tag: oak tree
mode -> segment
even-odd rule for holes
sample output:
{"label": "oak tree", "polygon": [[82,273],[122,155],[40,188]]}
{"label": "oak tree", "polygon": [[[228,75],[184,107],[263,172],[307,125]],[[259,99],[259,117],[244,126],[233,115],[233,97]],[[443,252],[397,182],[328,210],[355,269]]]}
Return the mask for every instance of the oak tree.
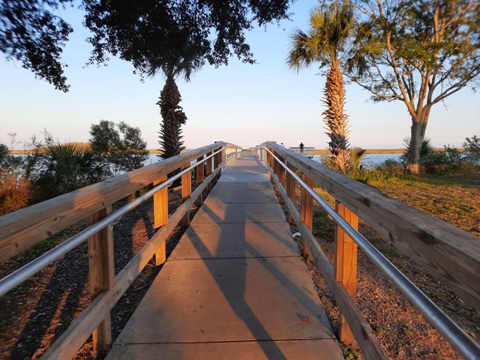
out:
{"label": "oak tree", "polygon": [[411,138],[407,156],[407,172],[418,173],[421,148],[425,135],[432,107],[437,104],[446,101],[448,97],[469,85],[474,88],[478,85],[480,70],[480,0],[400,0],[392,1],[370,0],[349,0],[362,15],[363,25],[357,37],[357,51],[351,54],[350,79],[360,85],[371,93],[373,101],[399,101],[405,104],[411,119]]}

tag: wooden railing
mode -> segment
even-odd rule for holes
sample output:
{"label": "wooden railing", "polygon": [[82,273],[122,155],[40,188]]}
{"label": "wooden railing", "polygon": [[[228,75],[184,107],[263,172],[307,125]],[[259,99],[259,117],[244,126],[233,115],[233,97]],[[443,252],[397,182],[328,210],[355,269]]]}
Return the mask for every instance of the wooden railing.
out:
{"label": "wooden railing", "polygon": [[[183,202],[172,215],[168,213],[168,191],[166,186],[153,195],[154,219],[155,233],[144,246],[118,274],[114,273],[112,226],[107,226],[88,238],[90,288],[93,299],[91,303],[63,334],[54,343],[43,355],[41,359],[70,359],[93,333],[94,351],[108,349],[111,343],[110,318],[110,311],[150,260],[155,254],[156,264],[160,265],[166,260],[165,240],[181,221],[188,223],[190,210],[193,204],[202,202],[202,192],[214,184],[226,162],[235,158],[242,149],[229,143],[218,142],[110,179],[0,217],[0,262],[9,259],[48,237],[85,218],[89,226],[96,224],[112,214],[112,204],[144,188],[149,188],[167,182],[167,175],[174,171],[190,168],[192,163],[197,166],[183,174],[181,191]],[[195,170],[196,187],[192,193],[192,170]]]}
{"label": "wooden railing", "polygon": [[302,147],[304,148],[298,147],[289,147],[289,150],[295,153],[305,156],[309,158],[313,158],[315,154],[315,148],[313,147]]}
{"label": "wooden railing", "polygon": [[[301,181],[311,189],[314,183],[334,197],[336,202],[335,211],[355,230],[358,226],[358,217],[379,232],[394,246],[417,263],[425,270],[444,283],[446,287],[474,308],[480,311],[480,239],[475,236],[383,194],[375,189],[347,177],[303,156],[294,153],[272,142],[267,142],[257,147],[257,155],[266,163],[272,178],[302,236],[304,243],[304,253],[314,261],[321,272],[339,307],[341,313],[339,337],[341,341],[348,344],[356,341],[368,359],[387,359],[386,355],[370,326],[361,313],[355,302],[356,284],[357,244],[337,225],[335,258],[333,267],[312,234],[313,198],[302,186],[300,197],[300,210],[296,207],[295,192],[296,180],[285,168],[301,174]],[[468,344],[465,352],[472,351],[476,356],[480,356],[480,346],[460,330]]]}

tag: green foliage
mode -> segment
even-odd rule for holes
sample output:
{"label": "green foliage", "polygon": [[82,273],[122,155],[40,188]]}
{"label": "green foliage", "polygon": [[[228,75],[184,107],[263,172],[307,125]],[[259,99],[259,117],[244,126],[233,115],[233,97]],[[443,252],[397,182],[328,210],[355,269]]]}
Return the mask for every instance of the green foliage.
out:
{"label": "green foliage", "polygon": [[24,174],[24,163],[21,157],[17,157],[8,154],[8,147],[4,145],[0,145],[0,216],[20,209],[27,206],[30,202],[32,195],[30,183]]}
{"label": "green foliage", "polygon": [[[427,138],[424,138],[422,142],[421,148],[420,151],[420,159],[426,156],[434,151],[433,147],[431,144],[431,139]],[[408,154],[410,151],[411,137],[406,137],[408,138],[404,138],[404,144],[406,149],[405,153],[401,156],[401,161],[402,163],[406,163]]]}
{"label": "green foliage", "polygon": [[329,67],[323,100],[326,110],[322,113],[329,138],[328,147],[331,153],[328,159],[329,166],[338,171],[347,172],[350,161],[349,143],[348,138],[349,133],[348,118],[344,110],[346,99],[344,81],[340,66],[342,58],[349,46],[356,23],[354,16],[354,8],[347,3],[335,2],[329,5],[324,4],[314,8],[310,16],[310,27],[307,34],[297,29],[291,36],[291,47],[287,59],[287,65],[290,69],[298,71],[302,68],[310,66],[313,62],[318,62],[321,67]]}
{"label": "green foliage", "polygon": [[471,139],[467,136],[466,141],[462,145],[467,153],[466,154],[467,159],[475,163],[479,163],[480,161],[480,138],[478,138],[475,134]]}
{"label": "green foliage", "polygon": [[[346,170],[342,172],[347,176],[354,179],[367,184],[373,181],[381,181],[385,179],[388,175],[384,170],[378,169],[374,167],[365,167],[361,162],[366,154],[366,150],[361,148],[354,148],[349,151],[348,163],[346,167]],[[325,165],[335,170],[340,171],[336,166],[336,162],[331,160],[331,156],[321,158],[321,162]]]}
{"label": "green foliage", "polygon": [[348,66],[349,78],[371,93],[373,101],[401,101],[407,106],[411,121],[411,131],[412,145],[407,160],[407,169],[413,173],[417,172],[420,159],[420,145],[425,135],[432,107],[436,104],[443,102],[451,95],[468,85],[474,88],[480,83],[480,38],[478,34],[480,30],[480,7],[477,2],[466,0],[444,0],[436,1],[422,0],[378,1],[372,0],[348,0],[356,6],[364,21],[360,29],[356,44],[371,44],[367,47],[353,46],[348,58],[361,60],[362,66]]}
{"label": "green foliage", "polygon": [[[238,0],[225,2],[188,0],[182,1],[151,0],[147,1],[120,1],[82,0],[80,5],[85,12],[84,24],[93,34],[87,39],[93,46],[91,63],[108,61],[108,53],[131,62],[138,72],[143,73],[147,70],[150,62],[168,54],[176,54],[187,45],[200,56],[201,61],[216,65],[227,64],[230,56],[235,54],[244,61],[253,63],[254,59],[249,46],[246,42],[245,31],[250,30],[256,22],[260,26],[289,17],[288,8],[291,0],[274,0],[263,2],[252,0]],[[4,53],[8,60],[12,59],[20,61],[24,68],[32,70],[36,75],[46,80],[62,91],[69,91],[63,69],[68,65],[61,62],[62,48],[73,28],[59,17],[58,9],[65,4],[74,3],[73,0],[5,0],[0,2],[0,51]]]}
{"label": "green foliage", "polygon": [[91,126],[90,135],[91,151],[100,158],[100,161],[110,164],[109,169],[115,174],[126,172],[142,167],[144,162],[148,156],[148,150],[146,150],[146,143],[141,137],[141,132],[139,128],[134,128],[123,122],[116,124],[110,121],[102,120],[99,124]]}
{"label": "green foliage", "polygon": [[159,130],[161,151],[160,157],[166,159],[180,154],[183,149],[182,132],[181,126],[186,123],[187,117],[179,103],[181,102],[181,96],[175,81],[174,77],[170,75],[167,80],[161,92],[160,98],[157,104],[159,105],[161,114],[163,120],[161,124],[161,130]]}
{"label": "green foliage", "polygon": [[441,152],[432,152],[422,158],[421,163],[427,173],[432,174],[437,174],[460,173],[458,172],[467,173],[471,173],[476,171],[476,167],[472,160],[464,155],[454,147],[444,146],[445,151]]}
{"label": "green foliage", "polygon": [[63,65],[61,59],[62,48],[69,35],[73,30],[67,23],[58,16],[58,8],[71,0],[6,0],[0,2],[0,51],[6,55],[7,60],[17,60],[26,68],[31,70],[37,76],[47,81],[57,89],[67,92],[69,87],[66,83],[66,78],[63,72]]}
{"label": "green foliage", "polygon": [[26,174],[32,183],[35,194],[35,201],[38,202],[73,191],[78,189],[103,180],[109,176],[108,164],[100,162],[98,158],[91,149],[73,144],[69,144],[63,145],[54,141],[52,135],[45,130],[44,135],[44,142],[38,141],[34,138],[31,140],[35,148],[33,153],[27,157]]}
{"label": "green foliage", "polygon": [[376,169],[384,174],[386,179],[394,175],[402,174],[405,173],[405,163],[402,161],[398,161],[394,159],[387,159],[381,164],[377,166],[376,165]]}
{"label": "green foliage", "polygon": [[0,144],[0,163],[4,161],[2,160],[9,154],[9,150],[7,146],[3,144]]}
{"label": "green foliage", "polygon": [[88,40],[94,48],[91,60],[98,63],[108,60],[107,53],[112,54],[130,62],[139,73],[148,73],[150,66],[171,55],[178,61],[178,54],[185,53],[187,47],[203,63],[208,62],[217,66],[228,63],[229,57],[234,53],[244,61],[253,63],[252,54],[245,38],[245,30],[250,30],[255,22],[262,25],[272,21],[288,18],[287,8],[291,0],[276,0],[265,2],[249,0],[238,0],[225,2],[188,0],[182,1],[112,1],[86,0],[85,4],[86,16],[85,20],[86,26],[93,34]]}

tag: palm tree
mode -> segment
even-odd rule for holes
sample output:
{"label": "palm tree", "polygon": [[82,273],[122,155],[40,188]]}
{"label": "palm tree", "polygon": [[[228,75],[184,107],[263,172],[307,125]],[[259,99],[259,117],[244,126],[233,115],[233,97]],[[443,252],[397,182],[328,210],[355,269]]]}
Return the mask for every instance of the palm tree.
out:
{"label": "palm tree", "polygon": [[195,47],[191,47],[187,44],[176,54],[171,53],[160,58],[156,58],[148,62],[148,76],[155,76],[160,70],[166,78],[165,84],[160,94],[160,98],[157,104],[160,108],[160,112],[163,119],[159,133],[161,150],[162,154],[158,156],[164,159],[178,155],[183,150],[182,131],[181,126],[186,123],[187,117],[179,103],[181,102],[181,96],[175,80],[181,76],[187,81],[189,81],[193,73],[203,65],[202,57],[196,52],[192,50]]}
{"label": "palm tree", "polygon": [[319,62],[321,67],[329,66],[323,101],[327,109],[322,113],[329,138],[328,146],[331,154],[329,161],[337,170],[345,172],[350,165],[350,157],[348,136],[349,132],[348,117],[344,111],[345,101],[345,88],[343,76],[340,70],[342,56],[345,52],[355,24],[353,8],[347,3],[336,2],[327,7],[318,7],[314,9],[310,17],[310,29],[308,34],[298,29],[291,35],[292,46],[287,59],[287,64],[289,68],[298,72],[302,68],[310,66],[314,62]]}

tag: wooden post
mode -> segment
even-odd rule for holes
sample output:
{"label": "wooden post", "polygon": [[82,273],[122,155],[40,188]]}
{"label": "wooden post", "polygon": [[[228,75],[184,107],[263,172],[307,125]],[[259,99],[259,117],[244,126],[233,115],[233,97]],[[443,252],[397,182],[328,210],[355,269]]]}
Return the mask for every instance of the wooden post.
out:
{"label": "wooden post", "polygon": [[[88,239],[89,265],[90,289],[93,300],[101,291],[109,289],[113,286],[115,280],[114,257],[113,231],[111,226],[108,226]],[[93,343],[93,349],[94,353],[107,350],[110,346],[112,342],[111,327],[111,319],[109,313],[102,321],[92,335]],[[87,223],[89,227],[112,213],[112,207],[111,205],[87,217]]]}
{"label": "wooden post", "polygon": [[[336,281],[342,283],[354,301],[356,297],[357,265],[357,245],[343,230],[338,224],[336,227],[336,239],[335,262],[334,266],[335,270],[335,275]],[[350,345],[355,344],[355,338],[343,315],[340,317],[339,328],[339,340],[343,343]],[[339,215],[355,229],[358,229],[358,216],[342,204],[337,201],[335,209]]]}
{"label": "wooden post", "polygon": [[[212,158],[209,158],[206,162],[206,171],[205,175],[208,176],[213,173],[212,164]],[[207,190],[210,191],[211,189],[211,181],[207,186]],[[207,153],[207,156],[211,155]]]}
{"label": "wooden post", "polygon": [[[216,170],[219,166],[221,159],[221,152],[217,153],[213,156],[214,162],[213,170]],[[220,173],[219,171],[215,177],[214,182],[215,183],[216,183],[220,175]]]}
{"label": "wooden post", "polygon": [[[189,171],[184,174],[183,174],[181,179],[182,185],[182,202],[183,202],[191,196],[191,171]],[[182,225],[188,225],[189,223],[189,211],[187,211],[184,217],[181,221]],[[191,165],[187,164],[185,165],[184,165],[182,169],[188,168]]]}
{"label": "wooden post", "polygon": [[[198,186],[204,182],[205,163],[200,161],[204,159],[203,155],[196,160],[200,163],[196,167],[196,186]],[[203,198],[201,193],[200,195],[196,201],[196,205],[199,206],[203,203]]]}
{"label": "wooden post", "polygon": [[[154,207],[154,230],[158,231],[160,227],[166,225],[168,222],[168,187],[165,187],[153,195]],[[159,266],[165,263],[166,259],[166,244],[164,241],[161,246],[157,250],[155,254],[155,258],[156,266]],[[153,182],[154,186],[155,186],[167,180],[167,176],[165,175]]]}
{"label": "wooden post", "polygon": [[[302,186],[301,193],[301,207],[300,211],[301,221],[308,227],[310,231],[312,231],[313,225],[313,198]],[[304,240],[303,245],[303,256],[307,259],[312,257],[307,245]],[[305,174],[302,174],[302,179],[309,187],[313,188],[313,180]]]}
{"label": "wooden post", "polygon": [[[273,158],[269,151],[265,151],[267,157],[267,161],[266,161],[269,167],[268,170],[268,175],[271,181],[272,179],[273,181],[273,177],[271,172],[273,169]],[[267,149],[271,151],[271,148],[267,147],[269,148]]]}
{"label": "wooden post", "polygon": [[[288,173],[286,175],[286,194],[289,199],[294,203],[292,204],[296,204],[296,195],[295,197],[296,183],[294,177]],[[295,222],[289,211],[288,220],[289,224],[294,224]],[[295,171],[295,167],[292,164],[288,163],[287,165],[290,170]]]}
{"label": "wooden post", "polygon": [[[286,186],[286,171],[284,167],[279,163],[278,166],[278,176],[280,184],[285,188]],[[278,157],[282,163],[285,163],[284,159],[279,154]]]}

